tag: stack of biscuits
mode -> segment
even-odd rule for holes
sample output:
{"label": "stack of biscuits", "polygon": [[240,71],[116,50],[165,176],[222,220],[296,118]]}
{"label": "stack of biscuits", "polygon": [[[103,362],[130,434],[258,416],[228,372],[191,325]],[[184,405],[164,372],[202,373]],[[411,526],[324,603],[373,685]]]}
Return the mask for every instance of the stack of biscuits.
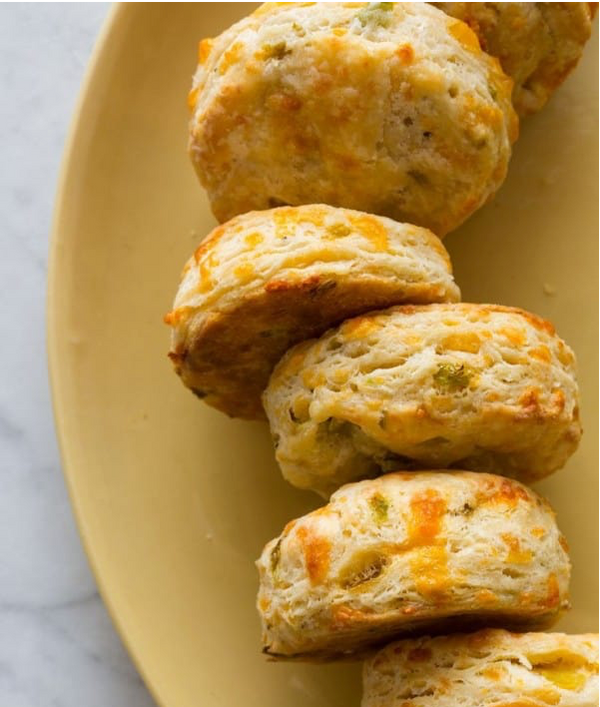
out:
{"label": "stack of biscuits", "polygon": [[314,660],[365,659],[363,707],[597,706],[598,702],[598,636],[543,633],[569,606],[570,564],[567,545],[548,503],[525,485],[560,469],[577,448],[581,433],[574,354],[548,322],[524,310],[493,304],[461,303],[448,254],[440,240],[491,198],[503,182],[520,118],[539,110],[577,62],[590,32],[593,9],[589,3],[381,3],[268,3],[214,39],[202,40],[191,95],[190,155],[220,224],[186,263],[173,309],[165,318],[173,330],[170,357],[184,384],[207,403],[232,416],[269,421],[282,475],[293,485],[320,493],[328,504],[286,525],[280,536],[267,544],[258,562],[264,652],[274,659]]}

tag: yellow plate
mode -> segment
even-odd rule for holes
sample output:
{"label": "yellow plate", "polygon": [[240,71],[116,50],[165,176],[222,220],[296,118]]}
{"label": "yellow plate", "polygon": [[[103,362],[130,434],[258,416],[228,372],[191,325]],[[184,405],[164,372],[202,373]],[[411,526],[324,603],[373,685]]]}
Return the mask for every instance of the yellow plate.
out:
{"label": "yellow plate", "polygon": [[[308,707],[350,707],[359,703],[359,666],[312,666],[267,664],[260,653],[258,621],[254,609],[256,575],[253,563],[263,545],[289,520],[318,501],[285,485],[277,470],[265,425],[231,420],[198,402],[177,380],[166,357],[169,333],[160,318],[170,307],[184,261],[214,222],[186,155],[186,101],[199,38],[219,32],[253,6],[241,3],[139,4],[121,5],[113,14],[96,51],[78,109],[65,159],[55,219],[49,289],[49,351],[56,417],[65,470],[80,530],[104,598],[120,631],[158,702],[168,707]],[[507,182],[495,201],[447,239],[465,300],[516,304],[552,319],[579,356],[586,436],[569,466],[540,486],[558,510],[560,523],[571,545],[574,568],[572,588],[573,611],[559,625],[566,631],[590,631],[597,626],[597,337],[597,38],[593,39],[580,66],[544,112],[524,123]]]}

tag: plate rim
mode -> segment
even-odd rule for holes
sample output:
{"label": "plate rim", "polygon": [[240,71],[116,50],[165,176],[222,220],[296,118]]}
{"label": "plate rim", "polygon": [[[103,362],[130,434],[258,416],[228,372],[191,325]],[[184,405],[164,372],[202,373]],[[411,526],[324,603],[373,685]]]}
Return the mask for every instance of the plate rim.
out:
{"label": "plate rim", "polygon": [[58,293],[65,266],[60,253],[64,240],[61,224],[67,201],[67,184],[82,133],[81,116],[92,98],[92,89],[99,65],[111,38],[130,10],[129,3],[118,2],[112,4],[100,28],[82,78],[64,143],[56,185],[50,229],[46,292],[46,354],[52,414],[61,470],[79,537],[99,594],[115,630],[143,683],[158,707],[166,707],[166,703],[160,695],[127,633],[118,610],[111,600],[111,594],[104,582],[103,574],[96,558],[91,537],[87,532],[74,481],[75,472],[70,459],[69,445],[62,421],[65,408],[64,389],[60,383],[61,374],[59,362],[59,339]]}

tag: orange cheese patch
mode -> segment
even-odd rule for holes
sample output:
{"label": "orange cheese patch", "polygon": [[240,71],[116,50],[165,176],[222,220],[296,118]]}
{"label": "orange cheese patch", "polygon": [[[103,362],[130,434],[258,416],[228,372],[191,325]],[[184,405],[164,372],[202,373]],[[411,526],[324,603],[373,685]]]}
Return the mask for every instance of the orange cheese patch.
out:
{"label": "orange cheese patch", "polygon": [[317,371],[313,368],[310,368],[301,374],[301,378],[304,386],[308,388],[315,388],[325,384],[326,378],[323,372]]}
{"label": "orange cheese patch", "polygon": [[388,247],[388,237],[387,230],[380,220],[370,215],[362,215],[358,216],[352,215],[348,217],[352,224],[363,237],[370,241],[377,251],[385,251]]}
{"label": "orange cheese patch", "polygon": [[219,64],[219,73],[223,74],[235,63],[239,60],[242,51],[245,45],[241,42],[238,41],[233,44],[224,54]]}
{"label": "orange cheese patch", "polygon": [[297,375],[304,363],[305,359],[305,353],[306,347],[303,348],[294,353],[288,360],[285,367],[285,372],[286,376],[292,376]]}
{"label": "orange cheese patch", "polygon": [[448,28],[451,35],[466,49],[472,52],[480,52],[481,49],[478,37],[467,24],[459,20],[450,21]]}
{"label": "orange cheese patch", "polygon": [[411,500],[410,505],[411,512],[408,524],[409,545],[415,547],[433,544],[437,539],[441,529],[443,519],[447,508],[445,500],[433,489],[428,489],[423,492],[414,496]]}
{"label": "orange cheese patch", "polygon": [[551,360],[551,355],[549,349],[545,345],[541,345],[538,347],[534,348],[529,351],[529,355],[534,358],[541,361],[548,362]]}
{"label": "orange cheese patch", "polygon": [[303,209],[299,216],[299,221],[305,223],[310,223],[318,227],[322,227],[324,222],[326,211],[323,207],[317,205],[308,209]]}
{"label": "orange cheese patch", "polygon": [[222,225],[213,230],[209,236],[204,239],[196,249],[194,253],[194,258],[196,263],[200,262],[201,258],[211,250],[222,236],[225,231],[225,227]]}
{"label": "orange cheese patch", "polygon": [[558,582],[556,575],[552,574],[548,577],[547,590],[547,596],[544,605],[549,608],[554,608],[558,607],[560,600],[560,590]]}
{"label": "orange cheese patch", "polygon": [[422,341],[422,337],[417,334],[413,333],[407,333],[402,335],[402,342],[407,346],[418,346]]}
{"label": "orange cheese patch", "polygon": [[444,338],[442,342],[443,347],[448,350],[459,351],[471,353],[477,353],[481,345],[481,341],[478,335],[474,333],[466,333],[464,334],[452,334]]}
{"label": "orange cheese patch", "polygon": [[214,285],[211,274],[213,268],[218,265],[218,260],[215,258],[214,253],[210,253],[199,262],[199,270],[200,280],[197,289],[199,292],[204,293],[210,290]]}
{"label": "orange cheese patch", "polygon": [[192,312],[194,308],[188,306],[184,306],[173,310],[163,316],[163,321],[167,324],[174,327],[178,325],[181,320]]}
{"label": "orange cheese patch", "polygon": [[495,681],[499,681],[504,676],[505,672],[502,668],[491,666],[482,670],[482,674],[489,679]]}
{"label": "orange cheese patch", "polygon": [[210,271],[220,263],[211,250],[215,245],[224,232],[224,227],[222,226],[214,230],[210,236],[204,240],[196,250],[194,254],[194,259],[198,265],[200,281],[197,288],[199,292],[203,293],[208,291],[213,287],[213,283]]}
{"label": "orange cheese patch", "polygon": [[531,562],[532,554],[530,551],[525,551],[521,549],[519,539],[512,535],[507,533],[501,536],[508,547],[508,553],[506,557],[506,562],[514,564],[527,564]]}
{"label": "orange cheese patch", "polygon": [[524,345],[526,340],[524,330],[513,327],[504,327],[499,330],[499,333],[506,337],[510,342],[516,346],[520,346]]}
{"label": "orange cheese patch", "polygon": [[[500,109],[494,106],[480,104],[473,108],[472,110],[477,122],[484,125],[497,125],[504,121],[504,115]],[[494,176],[498,178],[503,174],[506,168],[501,162],[497,167]]]}
{"label": "orange cheese patch", "polygon": [[443,538],[439,537],[444,516],[447,508],[445,500],[433,489],[428,489],[423,492],[414,496],[410,503],[410,515],[408,521],[408,548],[416,548],[410,560],[410,567],[417,591],[424,596],[431,599],[440,598],[446,590],[449,582],[449,577],[447,563],[447,553]]}
{"label": "orange cheese patch", "polygon": [[249,262],[243,262],[234,268],[234,274],[242,284],[246,283],[251,280],[254,275],[255,271],[253,265]]}
{"label": "orange cheese patch", "polygon": [[447,565],[447,554],[445,546],[432,546],[420,548],[416,551],[410,561],[411,573],[414,579],[416,590],[425,597],[432,599],[441,598],[449,584],[449,577]]}
{"label": "orange cheese patch", "polygon": [[297,519],[293,519],[286,524],[283,531],[282,536],[283,537],[287,536],[292,530],[295,526],[297,522]]}
{"label": "orange cheese patch", "polygon": [[564,345],[562,341],[558,341],[558,357],[561,363],[566,366],[572,365],[574,361],[574,357],[571,351]]}
{"label": "orange cheese patch", "polygon": [[497,603],[498,599],[496,594],[490,590],[485,589],[477,592],[476,596],[478,601],[483,604],[490,604]]}
{"label": "orange cheese patch", "polygon": [[560,390],[555,390],[552,395],[552,401],[555,407],[560,411],[564,410],[566,399],[564,393]]}
{"label": "orange cheese patch", "polygon": [[332,625],[331,627],[333,630],[342,629],[353,623],[359,623],[365,620],[366,616],[364,612],[350,607],[343,604],[332,608]]}
{"label": "orange cheese patch", "polygon": [[401,62],[405,65],[411,64],[414,60],[414,52],[413,47],[409,44],[403,44],[395,52]]}
{"label": "orange cheese patch", "polygon": [[302,106],[302,101],[295,95],[283,92],[281,93],[275,93],[269,96],[266,100],[268,107],[278,111],[298,111]]}
{"label": "orange cheese patch", "polygon": [[318,584],[322,582],[327,574],[329,568],[331,544],[329,540],[316,534],[312,530],[302,526],[297,530],[297,535],[303,551],[305,564],[308,575],[312,584]]}
{"label": "orange cheese patch", "polygon": [[264,238],[262,234],[258,232],[254,232],[245,236],[245,242],[251,249],[263,242]]}
{"label": "orange cheese patch", "polygon": [[282,207],[273,211],[272,214],[273,220],[275,224],[275,234],[277,238],[282,239],[292,236],[295,230],[298,219],[298,212],[294,209],[290,207]]}
{"label": "orange cheese patch", "polygon": [[195,87],[188,93],[187,102],[188,108],[192,111],[194,110],[199,90],[199,87]]}
{"label": "orange cheese patch", "polygon": [[527,492],[524,488],[508,479],[503,479],[499,481],[494,480],[492,481],[486,480],[484,483],[484,495],[482,499],[482,503],[491,504],[500,504],[514,507],[518,504],[519,500],[530,502],[530,498]]}
{"label": "orange cheese patch", "polygon": [[[540,702],[545,705],[558,705],[561,701],[561,696],[555,689],[549,689],[541,688],[532,692],[531,696]],[[527,703],[518,703],[522,705]]]}
{"label": "orange cheese patch", "polygon": [[521,414],[528,415],[538,415],[541,411],[539,390],[535,388],[528,388],[519,398],[519,403],[523,411]]}
{"label": "orange cheese patch", "polygon": [[375,319],[366,317],[358,317],[346,322],[343,326],[343,336],[349,340],[364,338],[370,334],[376,332],[380,327],[380,326]]}
{"label": "orange cheese patch", "polygon": [[205,38],[200,41],[198,47],[198,63],[203,64],[205,63],[212,49],[214,42],[211,38]]}

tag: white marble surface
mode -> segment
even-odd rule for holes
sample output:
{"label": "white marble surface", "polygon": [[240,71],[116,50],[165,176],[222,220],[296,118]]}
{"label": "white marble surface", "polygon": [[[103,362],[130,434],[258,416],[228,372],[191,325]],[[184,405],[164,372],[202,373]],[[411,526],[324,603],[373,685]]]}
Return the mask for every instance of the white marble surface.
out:
{"label": "white marble surface", "polygon": [[47,379],[45,343],[45,298],[48,237],[57,175],[65,137],[83,74],[96,36],[109,8],[108,4],[33,4],[0,4],[0,262],[2,342],[0,356],[0,704],[5,707],[149,707],[154,705],[122,646],[99,597],[80,544],[63,481],[54,433]]}

